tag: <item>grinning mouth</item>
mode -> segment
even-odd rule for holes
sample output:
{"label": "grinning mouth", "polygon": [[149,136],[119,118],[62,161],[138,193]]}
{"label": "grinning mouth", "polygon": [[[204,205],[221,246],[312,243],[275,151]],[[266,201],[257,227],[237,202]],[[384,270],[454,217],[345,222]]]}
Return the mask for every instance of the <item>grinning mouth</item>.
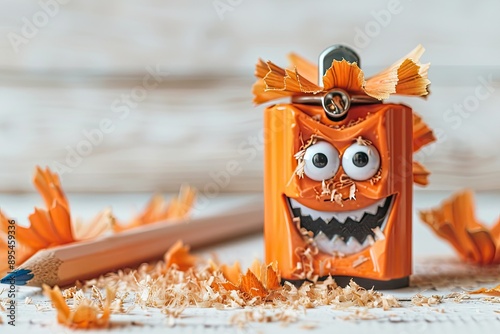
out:
{"label": "grinning mouth", "polygon": [[288,198],[289,205],[293,215],[296,218],[300,218],[300,227],[304,228],[309,231],[313,232],[314,240],[321,251],[332,254],[339,253],[346,255],[357,253],[373,244],[379,238],[374,231],[378,229],[383,230],[393,201],[393,195],[380,200],[369,206],[356,210],[339,212],[329,211],[320,211],[312,209],[301,204],[294,199]]}

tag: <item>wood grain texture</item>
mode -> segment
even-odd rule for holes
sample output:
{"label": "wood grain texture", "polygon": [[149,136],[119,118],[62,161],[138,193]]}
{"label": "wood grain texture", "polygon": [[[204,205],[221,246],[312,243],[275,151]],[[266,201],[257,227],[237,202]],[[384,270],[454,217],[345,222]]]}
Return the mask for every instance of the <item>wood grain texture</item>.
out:
{"label": "wood grain texture", "polygon": [[[399,1],[371,1],[338,4],[328,1],[233,1],[230,9],[221,14],[214,7],[215,1],[166,3],[162,1],[92,1],[61,4],[51,17],[16,49],[11,42],[14,33],[22,37],[25,26],[43,19],[43,7],[39,2],[27,3],[5,0],[0,3],[0,49],[0,191],[31,191],[30,177],[36,164],[54,166],[61,163],[69,168],[63,176],[64,187],[70,191],[173,191],[182,183],[188,182],[210,192],[233,191],[260,191],[262,187],[262,107],[252,107],[250,90],[254,63],[260,56],[285,65],[285,55],[293,50],[313,60],[328,44],[343,43],[354,46],[361,56],[363,69],[369,74],[387,65],[421,42],[427,49],[422,61],[431,61],[432,94],[427,101],[416,99],[395,99],[409,104],[439,131],[440,142],[417,155],[433,173],[430,186],[434,189],[468,187],[497,190],[500,186],[500,139],[498,107],[500,100],[500,49],[495,43],[500,26],[495,14],[500,8],[498,2],[488,1],[473,4]],[[145,77],[158,66],[162,75],[158,86],[145,92],[139,90]],[[104,119],[109,131],[88,148],[84,132],[94,133]],[[73,158],[71,166],[67,163],[68,152],[80,146],[89,153],[81,159]],[[123,99],[135,93],[140,97],[127,105]],[[235,170],[227,179],[228,161]]]}
{"label": "wood grain texture", "polygon": [[[494,0],[481,1],[476,3],[397,0],[384,0],[348,2],[285,0],[270,1],[221,0],[169,2],[158,0],[135,1],[127,0],[112,0],[104,2],[93,0],[83,2],[63,0],[68,3],[61,6],[44,24],[39,24],[38,32],[16,52],[8,38],[8,33],[21,34],[26,21],[39,22],[33,18],[43,9],[39,2],[20,3],[14,0],[2,0],[0,4],[4,10],[0,11],[0,34],[6,37],[0,39],[0,67],[38,70],[141,71],[144,66],[162,61],[168,63],[171,70],[182,74],[240,69],[252,69],[256,58],[263,57],[278,61],[285,58],[285,53],[293,50],[314,60],[328,45],[342,43],[354,46],[360,51],[364,66],[378,66],[385,65],[404,55],[420,42],[428,49],[424,59],[432,61],[434,65],[478,65],[495,65],[500,65],[498,56],[500,51],[492,41],[496,40],[500,26],[497,15],[500,4]],[[215,8],[219,3],[234,4],[219,12]],[[367,38],[359,37],[363,31]]]}
{"label": "wood grain texture", "polygon": [[[261,111],[252,107],[248,81],[237,79],[217,80],[209,79],[186,83],[173,79],[150,91],[142,102],[131,100],[137,106],[128,108],[120,100],[122,94],[132,95],[131,90],[139,83],[132,79],[123,78],[118,85],[104,79],[89,79],[84,83],[72,83],[65,85],[47,79],[37,82],[27,79],[17,86],[10,82],[3,92],[5,108],[1,108],[2,140],[11,144],[1,147],[2,161],[3,191],[27,190],[31,188],[29,180],[35,163],[64,169],[63,180],[65,189],[83,191],[92,188],[102,191],[131,191],[174,190],[183,182],[203,187],[205,183],[212,183],[208,191],[260,188],[262,158],[260,141]],[[102,131],[99,124],[106,118],[111,124],[108,134]],[[238,164],[235,171],[230,167],[232,175],[226,172],[227,163],[233,160]],[[118,99],[117,109],[111,106]],[[251,145],[250,140],[258,141]],[[225,175],[231,175],[227,181]]]}

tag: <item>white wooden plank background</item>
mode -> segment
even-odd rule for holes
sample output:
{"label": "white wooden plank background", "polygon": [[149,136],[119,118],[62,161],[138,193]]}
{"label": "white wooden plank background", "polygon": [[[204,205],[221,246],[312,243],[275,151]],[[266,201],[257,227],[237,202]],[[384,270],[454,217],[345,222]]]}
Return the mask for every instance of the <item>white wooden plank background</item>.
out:
{"label": "white wooden plank background", "polygon": [[[438,2],[401,0],[348,2],[283,0],[269,1],[218,0],[212,1],[71,1],[55,6],[53,1],[22,3],[10,0],[1,0],[0,6],[0,191],[31,191],[30,179],[35,164],[54,166],[58,163],[67,165],[68,149],[76,149],[85,139],[83,132],[95,130],[103,119],[109,119],[115,127],[93,146],[90,153],[63,175],[65,188],[71,191],[166,191],[175,189],[183,182],[218,191],[258,191],[262,189],[262,156],[259,141],[263,107],[252,107],[250,89],[253,79],[253,65],[259,56],[284,64],[288,51],[296,51],[314,60],[325,47],[335,43],[344,43],[355,47],[362,58],[362,66],[370,74],[400,57],[420,42],[428,49],[422,60],[431,62],[432,94],[428,100],[400,99],[412,105],[440,134],[440,142],[418,156],[432,171],[431,187],[438,189],[469,187],[480,189],[498,189],[500,185],[500,117],[498,111],[500,99],[500,49],[497,42],[500,22],[497,18],[500,5],[497,1]],[[123,111],[114,113],[124,93],[130,95],[148,73],[147,67],[159,67],[163,75],[159,86],[148,91],[144,99],[129,109],[128,116],[122,119]],[[230,160],[236,160],[241,168],[227,181],[221,176]],[[470,106],[462,115],[452,110],[456,104]],[[42,4],[51,3],[53,16],[44,13]],[[30,24],[40,26],[23,39]],[[490,93],[482,99],[476,97],[478,86],[481,93]],[[23,41],[15,48],[12,44],[13,37]],[[485,91],[481,78],[492,82]],[[220,175],[219,185],[215,186],[213,175]],[[226,12],[216,11],[215,6],[224,6]],[[362,41],[360,30],[369,36]]]}

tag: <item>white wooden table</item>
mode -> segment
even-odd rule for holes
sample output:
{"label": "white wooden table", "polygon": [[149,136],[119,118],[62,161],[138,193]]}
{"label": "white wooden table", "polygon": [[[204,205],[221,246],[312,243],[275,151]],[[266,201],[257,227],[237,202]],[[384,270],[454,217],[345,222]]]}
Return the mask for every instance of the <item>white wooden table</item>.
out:
{"label": "white wooden table", "polygon": [[[452,298],[446,298],[449,294],[484,286],[489,287],[500,283],[500,266],[482,269],[460,264],[450,247],[438,239],[415,216],[414,231],[415,274],[412,278],[412,287],[403,289],[383,292],[399,298],[403,307],[388,310],[374,309],[366,310],[375,319],[371,320],[345,320],[356,312],[365,310],[359,308],[336,310],[329,306],[295,312],[298,320],[287,325],[279,322],[265,323],[252,322],[241,328],[230,323],[230,319],[240,312],[246,312],[242,309],[224,310],[193,308],[186,309],[174,323],[157,309],[149,308],[145,309],[135,308],[129,315],[113,314],[110,332],[199,333],[304,333],[340,332],[429,333],[453,332],[457,333],[488,332],[500,329],[500,298],[489,298],[479,295],[457,302]],[[67,333],[71,331],[57,324],[55,314],[46,297],[42,296],[38,288],[20,287],[17,293],[18,308],[15,328],[7,325],[5,314],[0,313],[4,323],[0,328],[0,333]],[[90,217],[99,209],[111,204],[118,216],[125,217],[138,210],[150,197],[145,194],[70,195],[73,212],[84,218]],[[208,257],[211,252],[216,252],[222,262],[229,263],[238,259],[244,269],[256,258],[263,259],[263,242],[261,233],[198,250],[199,254]],[[33,195],[0,195],[0,205],[5,211],[24,218],[39,200]],[[487,222],[493,222],[499,215],[500,191],[477,194],[478,216]],[[415,208],[427,208],[437,205],[449,193],[421,191],[415,193]],[[442,303],[428,307],[412,305],[411,299],[417,292],[426,296],[437,295],[445,297]],[[210,210],[218,210],[228,198],[221,196],[213,201]],[[27,296],[33,300],[32,304],[24,303]],[[271,314],[277,310],[268,309],[267,313]],[[6,298],[4,291],[0,298]],[[36,304],[44,310],[37,310]]]}

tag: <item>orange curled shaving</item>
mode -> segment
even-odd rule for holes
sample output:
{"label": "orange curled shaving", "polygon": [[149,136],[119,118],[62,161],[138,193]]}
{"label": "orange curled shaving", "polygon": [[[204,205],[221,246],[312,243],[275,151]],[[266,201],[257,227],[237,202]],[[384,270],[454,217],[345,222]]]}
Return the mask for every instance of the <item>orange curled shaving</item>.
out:
{"label": "orange curled shaving", "polygon": [[41,209],[35,208],[35,211],[29,217],[30,227],[26,228],[21,226],[17,227],[17,238],[19,242],[35,250],[73,242],[75,241],[72,231],[71,223],[71,219],[68,202],[60,184],[59,177],[47,168],[43,170],[39,167],[37,167],[34,179],[34,184],[44,200],[47,209]]}
{"label": "orange curled shaving", "polygon": [[371,77],[366,80],[365,88],[367,95],[380,99],[386,99],[392,94],[419,96],[425,96],[429,94],[428,87],[431,84],[427,77],[428,71],[430,64],[420,64],[420,58],[425,50],[420,44],[416,48],[384,70]]}
{"label": "orange curled shaving", "polygon": [[215,268],[213,269],[220,269],[227,282],[217,283],[227,290],[236,290],[244,293],[249,298],[258,297],[265,300],[274,291],[281,288],[279,275],[273,264],[265,265],[256,259],[244,275],[240,267],[239,263],[235,262],[233,266],[221,265],[220,268]]}
{"label": "orange curled shaving", "polygon": [[52,290],[48,285],[43,285],[43,292],[52,302],[54,307],[57,311],[57,319],[60,324],[75,329],[83,329],[104,328],[109,327],[109,321],[111,312],[110,308],[111,304],[115,297],[115,291],[110,288],[106,288],[106,298],[102,308],[102,313],[99,317],[99,309],[88,300],[85,300],[77,305],[73,311],[67,304],[58,286],[55,286]]}
{"label": "orange curled shaving", "polygon": [[436,141],[436,138],[433,132],[430,128],[422,119],[419,115],[414,112],[413,115],[413,152],[417,152],[421,148],[431,143]]}
{"label": "orange curled shaving", "polygon": [[419,96],[425,96],[429,93],[428,88],[430,82],[427,77],[429,64],[420,64],[419,60],[424,51],[423,47],[419,45],[407,55],[376,75],[366,79],[363,72],[356,63],[351,63],[345,60],[340,61],[334,60],[322,79],[323,86],[316,85],[317,67],[294,53],[288,57],[292,63],[292,69],[284,69],[269,61],[265,62],[260,59],[256,66],[255,75],[258,81],[253,85],[254,102],[258,104],[286,96],[315,94],[324,93],[334,88],[340,88],[352,93],[365,94],[380,100],[386,99],[392,94]]}
{"label": "orange curled shaving", "polygon": [[500,285],[498,285],[495,287],[490,289],[486,288],[482,288],[472,291],[467,292],[470,294],[484,294],[492,296],[500,297]]}
{"label": "orange curled shaving", "polygon": [[174,198],[170,201],[168,201],[160,195],[155,195],[150,201],[142,212],[126,224],[114,224],[114,230],[118,232],[132,228],[162,221],[176,219],[181,219],[187,217],[193,205],[196,194],[194,189],[188,186],[184,186],[180,189],[178,197]]}
{"label": "orange curled shaving", "polygon": [[323,77],[323,85],[326,91],[333,88],[341,88],[349,92],[354,93],[362,94],[364,85],[364,75],[361,69],[354,63],[350,63],[345,60],[340,61],[334,61]]}
{"label": "orange curled shaving", "polygon": [[[238,286],[239,290],[251,297],[259,297],[263,299],[267,298],[273,291],[281,288],[279,276],[271,264],[267,265],[262,265],[259,261],[255,261],[251,268],[243,275],[240,275],[240,282]],[[259,268],[257,272],[251,271],[256,269]]]}
{"label": "orange curled shaving", "polygon": [[[45,203],[46,209],[35,208],[34,212],[29,216],[30,226],[26,227],[16,224],[16,243],[19,249],[16,253],[16,265],[19,265],[36,252],[41,249],[52,247],[76,241],[73,235],[69,206],[68,202],[60,184],[59,177],[47,168],[44,170],[37,166],[33,182]],[[7,223],[9,219],[5,214],[0,212],[0,230],[7,235]],[[6,253],[4,245],[0,245],[0,252]]]}
{"label": "orange curled shaving", "polygon": [[[413,112],[413,151],[414,153],[421,149],[424,146],[428,145],[437,140],[433,132],[430,128],[422,119],[419,115]],[[413,182],[419,185],[424,186],[428,184],[430,180],[428,180],[430,173],[422,164],[416,161],[413,161]]]}
{"label": "orange curled shaving", "polygon": [[288,54],[288,59],[291,64],[293,64],[299,73],[309,81],[312,82],[318,82],[318,70],[317,65],[303,58],[297,54],[292,52],[292,53]]}
{"label": "orange curled shaving", "polygon": [[182,241],[178,240],[174,245],[172,245],[169,249],[164,255],[164,259],[166,268],[176,265],[178,270],[185,271],[194,266],[196,262],[197,258],[189,253],[190,247],[187,245],[183,245]]}
{"label": "orange curled shaving", "polygon": [[35,175],[33,179],[33,183],[45,202],[45,206],[48,208],[52,207],[56,201],[69,210],[69,204],[63,191],[60,182],[59,178],[57,174],[51,172],[49,168],[43,169],[38,166],[37,165]]}
{"label": "orange curled shaving", "polygon": [[225,264],[220,265],[220,270],[221,270],[225,278],[234,285],[237,286],[239,283],[240,278],[242,274],[241,268],[239,262],[235,261],[232,267]]}
{"label": "orange curled shaving", "polygon": [[239,286],[240,291],[241,291],[252,297],[256,297],[265,298],[268,294],[267,290],[259,279],[255,275],[252,271],[248,269],[245,275],[242,275]]}
{"label": "orange curled shaving", "polygon": [[470,190],[465,190],[454,195],[449,199],[443,202],[440,207],[420,212],[420,217],[426,224],[432,228],[437,235],[449,242],[464,261],[481,265],[500,264],[500,219],[493,228],[489,229],[479,222],[475,217],[474,211],[473,194]]}
{"label": "orange curled shaving", "polygon": [[[432,130],[422,119],[419,115],[413,112],[413,152],[415,153],[423,147],[437,140]],[[424,186],[428,185],[430,172],[420,163],[416,161],[413,161],[413,182],[419,185]]]}
{"label": "orange curled shaving", "polygon": [[112,213],[110,208],[101,211],[89,222],[85,223],[78,219],[73,222],[73,229],[74,235],[77,240],[87,240],[95,238],[111,230],[115,223],[115,218]]}
{"label": "orange curled shaving", "polygon": [[[62,188],[58,175],[51,172],[49,168],[43,169],[37,166],[33,180],[34,185],[40,194],[45,204],[45,208],[35,208],[33,213],[29,215],[28,219],[30,222],[29,228],[16,224],[16,265],[20,265],[39,250],[43,249],[71,243],[81,240],[95,237],[109,230],[111,226],[111,221],[114,219],[109,211],[105,214],[102,213],[98,215],[92,224],[75,224],[71,216],[69,203]],[[2,212],[0,212],[0,235],[7,234],[8,224],[8,217]],[[0,244],[0,253],[6,254],[6,245]],[[5,261],[0,266],[0,273],[4,273],[5,269],[4,265]]]}
{"label": "orange curled shaving", "polygon": [[[99,212],[91,222],[85,224],[78,220],[72,219],[69,203],[63,190],[58,176],[48,168],[44,169],[37,167],[33,181],[45,204],[46,208],[35,208],[33,213],[29,216],[30,226],[26,227],[16,224],[15,234],[16,238],[16,266],[20,265],[39,250],[52,247],[95,238],[113,229],[119,231],[138,226],[173,218],[183,218],[188,215],[195,198],[195,190],[189,187],[182,187],[179,196],[167,203],[162,197],[154,197],[144,211],[130,223],[124,226],[115,223],[115,219],[109,208]],[[7,256],[8,244],[4,241],[8,240],[9,217],[0,210],[0,276],[4,276],[8,268],[8,261]]]}
{"label": "orange curled shaving", "polygon": [[262,283],[265,288],[269,290],[273,290],[277,289],[281,286],[280,283],[280,279],[276,269],[276,263],[273,263],[266,265],[257,260],[255,260],[251,266],[250,269]]}
{"label": "orange curled shaving", "polygon": [[424,186],[429,184],[429,180],[428,180],[430,173],[423,165],[416,161],[413,161],[412,168],[413,178],[413,182],[419,185],[420,185]]}

